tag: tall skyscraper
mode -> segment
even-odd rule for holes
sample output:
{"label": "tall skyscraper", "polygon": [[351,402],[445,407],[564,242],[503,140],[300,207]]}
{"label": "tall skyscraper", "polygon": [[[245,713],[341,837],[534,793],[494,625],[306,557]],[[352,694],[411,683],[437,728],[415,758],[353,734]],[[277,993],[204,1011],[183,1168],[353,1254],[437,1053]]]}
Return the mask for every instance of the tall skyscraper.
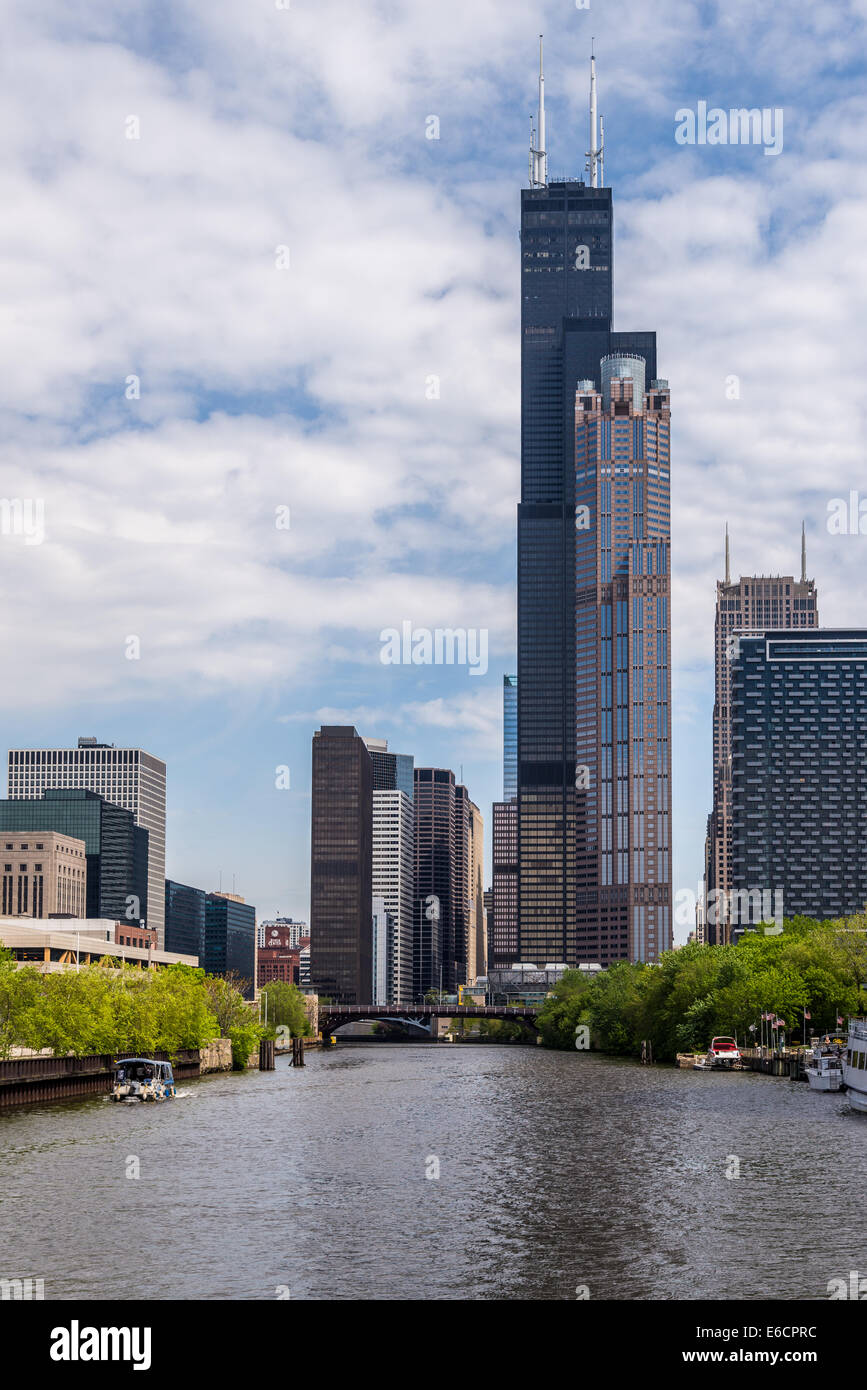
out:
{"label": "tall skyscraper", "polygon": [[373,768],[373,857],[372,880],[374,898],[383,898],[385,914],[383,922],[388,930],[386,999],[373,1002],[408,1003],[413,1000],[413,914],[415,870],[414,780],[412,755],[388,753],[386,740],[365,739]]}
{"label": "tall skyscraper", "polygon": [[480,810],[472,801],[465,786],[457,784],[455,788],[455,816],[453,846],[454,876],[454,986],[472,984],[479,972],[478,966],[479,956],[484,961],[486,954],[484,939],[485,928],[482,869],[484,854],[484,826]]}
{"label": "tall skyscraper", "polygon": [[454,849],[456,785],[452,770],[416,767],[415,772],[415,876],[413,986],[414,999],[421,999],[430,990],[442,990],[451,994],[456,988],[455,965],[455,872]]}
{"label": "tall skyscraper", "polygon": [[670,688],[668,387],[657,379],[655,333],[613,330],[613,214],[611,190],[603,186],[602,150],[597,142],[595,60],[591,58],[591,113],[587,181],[576,178],[548,182],[541,61],[539,115],[530,155],[530,187],[521,194],[522,386],[521,500],[518,515],[518,958],[536,963],[654,959],[671,941],[669,720]]}
{"label": "tall skyscraper", "polygon": [[730,697],[732,662],[740,635],[773,629],[814,629],[818,627],[817,593],[814,580],[807,580],[805,532],[801,538],[801,578],[797,582],[793,576],[754,575],[731,581],[729,535],[726,527],[725,544],[725,578],[716,585],[715,640],[715,700],[713,714],[713,808],[708,820],[705,854],[705,931],[708,944],[721,944],[730,939],[724,912],[707,910],[709,899],[721,905],[731,888],[731,704]]}
{"label": "tall skyscraper", "polygon": [[519,962],[518,929],[518,870],[517,866],[518,848],[518,802],[514,797],[510,802],[493,803],[492,848],[492,920],[489,943],[489,966],[503,967]]}
{"label": "tall skyscraper", "polygon": [[413,981],[415,998],[420,998],[431,989],[454,995],[460,985],[474,982],[486,952],[483,878],[483,820],[478,807],[472,801],[465,786],[457,782],[450,769],[415,768],[415,896]]}
{"label": "tall skyscraper", "polygon": [[144,750],[99,743],[94,737],[80,737],[76,749],[14,749],[8,753],[8,795],[10,799],[38,798],[49,788],[81,788],[93,791],[109,802],[131,812],[136,824],[148,831],[147,892],[147,924],[157,930],[160,950],[165,948],[164,911],[166,808],[166,764]]}
{"label": "tall skyscraper", "polygon": [[518,760],[518,738],[517,675],[504,675],[503,696],[504,742],[503,773],[503,801],[507,802],[517,796],[518,786],[517,764]]}
{"label": "tall skyscraper", "polygon": [[373,763],[364,742],[352,726],[324,726],[313,735],[312,766],[311,863],[311,976],[314,990],[336,1003],[365,1004],[372,1002],[372,917]]}
{"label": "tall skyscraper", "polygon": [[384,899],[375,893],[372,900],[372,990],[371,1001],[375,1004],[389,1004],[389,956],[391,941],[391,926]]}
{"label": "tall skyscraper", "polygon": [[756,922],[802,915],[831,920],[863,911],[867,896],[867,802],[860,751],[867,747],[867,629],[792,629],[741,635],[731,663],[731,850],[732,938]]}
{"label": "tall skyscraper", "polygon": [[487,916],[484,885],[484,820],[478,807],[470,800],[469,807],[470,815],[468,864],[469,870],[470,916],[473,922],[474,948],[467,956],[467,983],[474,983],[477,978],[486,974],[488,950],[487,929]]}

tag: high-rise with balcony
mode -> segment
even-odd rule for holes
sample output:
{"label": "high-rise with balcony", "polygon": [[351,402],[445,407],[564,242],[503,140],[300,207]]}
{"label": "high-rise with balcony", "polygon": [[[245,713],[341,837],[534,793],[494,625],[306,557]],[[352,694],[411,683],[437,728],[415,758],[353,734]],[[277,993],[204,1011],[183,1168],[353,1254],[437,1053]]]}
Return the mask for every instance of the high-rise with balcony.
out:
{"label": "high-rise with balcony", "polygon": [[731,684],[732,662],[741,636],[768,630],[813,629],[818,627],[817,591],[814,580],[806,578],[806,538],[802,527],[800,581],[789,575],[754,575],[731,580],[729,535],[726,527],[725,546],[725,578],[716,584],[715,638],[715,700],[713,712],[713,808],[708,820],[705,850],[704,918],[706,939],[709,944],[723,944],[732,938],[726,908],[731,886]]}
{"label": "high-rise with balcony", "polygon": [[541,61],[539,115],[530,153],[530,186],[521,193],[522,402],[521,499],[518,511],[518,681],[517,958],[531,962],[606,963],[623,958],[653,960],[671,942],[670,795],[669,391],[657,377],[655,333],[613,330],[613,206],[611,189],[604,187],[602,141],[597,139],[595,62],[591,57],[591,116],[587,177],[548,178]]}

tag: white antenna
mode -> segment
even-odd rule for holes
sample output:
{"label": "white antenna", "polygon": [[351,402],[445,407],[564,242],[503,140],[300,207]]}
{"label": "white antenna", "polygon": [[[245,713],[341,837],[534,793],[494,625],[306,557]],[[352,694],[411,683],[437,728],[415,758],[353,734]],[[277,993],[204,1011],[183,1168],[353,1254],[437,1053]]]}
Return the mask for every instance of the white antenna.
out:
{"label": "white antenna", "polygon": [[534,187],[543,187],[547,185],[547,156],[545,147],[546,141],[544,98],[543,55],[543,36],[540,34],[539,59],[539,94],[538,117],[538,134],[531,121],[531,136],[529,165],[530,171],[530,184]]}
{"label": "white antenna", "polygon": [[602,116],[600,114],[600,146],[598,151],[599,167],[599,187],[604,186],[604,124]]}
{"label": "white antenna", "polygon": [[591,187],[597,187],[601,181],[599,177],[602,167],[603,152],[601,144],[597,147],[597,108],[595,54],[593,48],[594,38],[591,49],[590,94],[590,148],[587,154],[587,161],[586,168],[590,174],[590,183]]}

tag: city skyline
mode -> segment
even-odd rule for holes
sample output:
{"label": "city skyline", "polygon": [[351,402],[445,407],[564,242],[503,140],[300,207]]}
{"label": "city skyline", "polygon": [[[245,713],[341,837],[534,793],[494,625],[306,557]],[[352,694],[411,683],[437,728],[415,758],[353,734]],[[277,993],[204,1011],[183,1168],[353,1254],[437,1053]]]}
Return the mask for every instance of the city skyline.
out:
{"label": "city skyline", "polygon": [[[504,7],[502,34],[484,56],[495,79],[469,102],[461,82],[479,61],[480,27],[473,17],[460,45],[443,34],[429,57],[435,92],[422,113],[397,76],[391,46],[372,71],[388,73],[400,120],[390,133],[349,67],[339,77],[359,109],[339,103],[333,71],[306,72],[305,92],[322,84],[339,169],[355,121],[403,163],[370,198],[349,178],[342,197],[373,228],[378,207],[398,209],[393,227],[418,283],[399,286],[404,320],[417,308],[433,338],[395,336],[390,319],[363,358],[381,363],[372,379],[341,354],[336,322],[307,337],[313,306],[294,288],[291,337],[237,343],[237,359],[162,333],[158,352],[142,303],[127,304],[128,338],[101,345],[95,364],[74,336],[31,382],[16,368],[2,390],[12,429],[8,496],[32,496],[32,476],[45,479],[46,540],[29,548],[15,535],[0,538],[4,580],[24,597],[16,636],[18,681],[6,716],[8,746],[71,747],[82,728],[120,745],[154,748],[171,769],[166,875],[183,882],[232,882],[267,914],[308,912],[309,734],[321,722],[348,720],[412,750],[418,764],[458,768],[486,818],[499,795],[501,675],[513,669],[513,511],[517,495],[515,227],[534,83],[533,26],[517,8]],[[697,882],[711,791],[712,617],[722,521],[731,521],[739,572],[791,571],[791,539],[803,516],[826,623],[858,623],[859,540],[827,531],[827,504],[857,486],[850,380],[860,378],[857,296],[844,295],[832,272],[853,253],[846,202],[862,184],[855,157],[861,130],[846,47],[858,29],[849,19],[828,39],[822,15],[769,16],[748,48],[733,25],[709,54],[684,20],[677,54],[665,52],[672,12],[623,33],[598,15],[545,13],[551,170],[581,174],[586,143],[585,68],[593,22],[607,141],[605,177],[618,199],[618,290],[623,323],[652,322],[665,344],[665,372],[677,386],[678,485],[674,490],[675,886]],[[113,147],[104,176],[140,191],[146,162],[166,150],[165,126],[195,127],[195,169],[207,168],[205,202],[218,225],[225,195],[217,150],[234,177],[252,140],[273,188],[294,159],[308,168],[300,140],[287,137],[282,39],[272,60],[259,30],[250,41],[273,80],[273,96],[211,31],[221,68],[247,120],[228,134],[219,104],[189,90],[156,96],[148,83],[173,63],[134,29],[111,31],[135,72],[142,135]],[[787,108],[786,147],[775,160],[759,150],[676,146],[674,112],[701,100]],[[379,659],[379,631],[403,622],[490,630],[489,672],[472,681],[466,669],[387,667]],[[288,242],[302,272],[312,243],[304,214],[236,176],[232,205],[258,209],[256,255]],[[64,106],[64,128],[92,154],[119,120],[96,76],[94,128]],[[215,282],[185,262],[170,214],[147,226],[199,296]],[[335,297],[355,331],[375,320],[336,258]],[[419,266],[418,203],[446,197],[430,224],[442,254]],[[221,299],[200,316],[214,344],[246,315]],[[105,582],[82,590],[77,561],[96,528],[104,543],[90,555]],[[149,484],[109,506],[121,456]],[[82,271],[126,286],[126,269],[101,262],[97,248],[78,258]],[[254,252],[234,242],[216,278],[234,286]],[[828,403],[821,427],[800,415],[805,379]],[[157,275],[132,226],[117,233],[143,274]],[[384,258],[372,234],[363,241],[374,287],[385,293]],[[386,447],[376,421],[386,411],[400,422],[401,457]],[[269,325],[288,292],[266,279],[260,304]],[[796,294],[807,258],[821,314]],[[836,81],[802,91],[803,74],[817,61]],[[327,365],[302,380],[298,363],[312,346]],[[796,244],[783,227],[795,205],[805,213]],[[464,344],[486,344],[491,367],[475,366]],[[425,117],[439,107],[439,141],[425,138]],[[293,511],[288,533],[272,526],[276,506]],[[33,190],[22,144],[12,144],[26,188]],[[828,161],[825,140],[831,124],[845,132]],[[275,768],[290,767],[291,788],[275,789]],[[161,306],[173,285],[147,280]],[[440,399],[424,396],[429,375],[440,377]],[[141,637],[140,658],[124,654],[129,635]],[[797,301],[797,339],[782,305]],[[354,562],[331,562],[352,538]],[[353,433],[337,402],[359,413]],[[128,376],[139,377],[140,397],[126,396]],[[15,19],[26,39],[39,18]],[[218,803],[229,778],[235,793],[229,806]],[[339,252],[346,220],[326,245]],[[268,564],[258,567],[266,519]],[[12,213],[27,227],[26,199]],[[182,346],[189,374],[178,384]],[[65,481],[80,463],[85,482]],[[60,143],[50,158],[68,168]],[[60,303],[75,286],[60,279]]]}

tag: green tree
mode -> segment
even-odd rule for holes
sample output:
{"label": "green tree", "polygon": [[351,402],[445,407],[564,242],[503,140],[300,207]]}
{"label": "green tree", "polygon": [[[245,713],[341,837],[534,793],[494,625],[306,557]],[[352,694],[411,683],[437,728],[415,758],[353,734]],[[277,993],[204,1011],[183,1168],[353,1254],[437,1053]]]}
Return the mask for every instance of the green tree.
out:
{"label": "green tree", "polygon": [[306,997],[295,984],[283,981],[272,981],[263,986],[261,993],[268,999],[267,1017],[269,1025],[282,1025],[289,1028],[291,1037],[309,1036],[311,1030],[306,1009]]}

